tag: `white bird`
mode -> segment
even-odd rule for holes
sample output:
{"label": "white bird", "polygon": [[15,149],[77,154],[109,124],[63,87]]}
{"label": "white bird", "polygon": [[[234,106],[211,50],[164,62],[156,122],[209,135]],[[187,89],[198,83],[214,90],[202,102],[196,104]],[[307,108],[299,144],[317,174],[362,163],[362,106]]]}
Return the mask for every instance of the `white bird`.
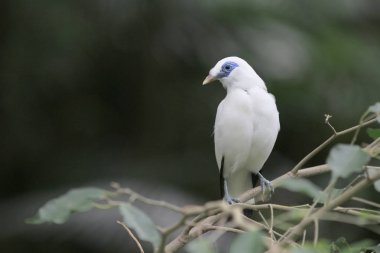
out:
{"label": "white bird", "polygon": [[274,96],[268,92],[265,83],[245,60],[237,57],[228,57],[219,61],[209,72],[209,74],[203,82],[203,86],[215,80],[219,80],[227,91],[227,95],[219,105],[217,111],[214,130],[215,154],[220,173],[220,183],[222,196],[228,203],[239,202],[237,198],[239,195],[255,186],[259,178],[263,192],[268,188],[273,191],[271,183],[262,176],[260,171],[268,158],[274,146],[280,128],[279,115],[276,105]]}

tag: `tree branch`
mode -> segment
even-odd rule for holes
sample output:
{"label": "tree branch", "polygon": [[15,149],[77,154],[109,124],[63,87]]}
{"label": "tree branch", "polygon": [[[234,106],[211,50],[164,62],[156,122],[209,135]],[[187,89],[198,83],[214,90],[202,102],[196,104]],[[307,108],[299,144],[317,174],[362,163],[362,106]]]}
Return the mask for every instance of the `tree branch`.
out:
{"label": "tree branch", "polygon": [[[273,188],[277,188],[282,182],[290,178],[293,178],[308,177],[329,172],[331,171],[329,167],[325,164],[323,165],[315,166],[308,168],[302,169],[297,172],[297,174],[292,173],[292,171],[290,171],[279,177],[275,179],[271,182],[273,187]],[[244,193],[240,196],[239,195],[239,200],[241,200],[241,202],[246,202],[251,199],[257,197],[261,192],[261,187],[256,187]]]}
{"label": "tree branch", "polygon": [[[323,149],[334,140],[338,137],[357,130],[361,128],[369,125],[377,121],[376,117],[374,118],[369,120],[361,123],[348,129],[337,132],[335,130],[331,125],[329,122],[328,125],[333,128],[333,135],[331,136],[325,141],[316,148],[302,159],[291,171],[295,175],[299,169],[300,170],[306,163]],[[328,119],[326,117],[327,121],[328,123]]]}
{"label": "tree branch", "polygon": [[[200,223],[195,226],[189,226],[185,228],[183,232],[170,242],[165,248],[165,252],[173,252],[183,247],[187,243],[207,231],[204,229],[204,225],[212,225],[219,220],[222,215],[223,214],[219,213],[211,216],[201,214],[195,218],[195,223],[201,221],[203,218],[208,217]],[[317,166],[299,170],[297,174],[293,174],[291,171],[279,177],[272,181],[272,184],[274,188],[278,187],[284,180],[291,178],[305,177],[309,177],[315,175],[322,174],[330,171],[327,165],[321,165]],[[250,190],[241,195],[239,198],[242,202],[246,202],[251,199],[257,196],[261,193],[261,187],[257,187]],[[240,203],[236,206],[241,205],[243,208],[245,204]],[[273,208],[280,207],[277,205],[273,205],[272,203]],[[253,209],[255,205],[254,206],[249,205],[246,207],[251,206]],[[259,205],[258,209],[261,207]],[[194,223],[194,219],[192,222]],[[223,203],[222,201],[219,202]]]}

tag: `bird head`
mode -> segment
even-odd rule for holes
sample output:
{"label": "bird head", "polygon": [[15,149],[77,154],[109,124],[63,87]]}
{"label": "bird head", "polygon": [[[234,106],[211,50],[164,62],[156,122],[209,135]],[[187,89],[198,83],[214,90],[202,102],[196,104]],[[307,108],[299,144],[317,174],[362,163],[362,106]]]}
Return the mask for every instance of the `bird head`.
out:
{"label": "bird head", "polygon": [[227,57],[217,62],[215,66],[210,70],[208,75],[203,82],[203,85],[210,83],[216,80],[218,80],[222,83],[225,88],[234,84],[245,83],[249,80],[249,83],[259,83],[261,87],[264,83],[249,64],[244,60],[238,57],[233,56],[231,57]]}

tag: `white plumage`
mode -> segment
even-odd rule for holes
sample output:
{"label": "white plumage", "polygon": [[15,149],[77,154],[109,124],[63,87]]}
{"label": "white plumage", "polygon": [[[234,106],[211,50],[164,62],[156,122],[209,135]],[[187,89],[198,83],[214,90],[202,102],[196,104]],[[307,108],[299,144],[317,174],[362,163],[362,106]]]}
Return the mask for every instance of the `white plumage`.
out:
{"label": "white plumage", "polygon": [[268,92],[264,82],[256,73],[248,63],[242,59],[237,57],[228,57],[219,61],[210,71],[203,84],[209,83],[214,80],[219,80],[227,91],[227,95],[219,105],[217,111],[214,130],[215,152],[217,162],[221,175],[222,190],[224,193],[224,198],[230,203],[234,202],[240,194],[252,188],[252,180],[251,173],[258,176],[263,187],[270,184],[259,172],[272,151],[274,145],[280,128],[279,117],[274,96]]}

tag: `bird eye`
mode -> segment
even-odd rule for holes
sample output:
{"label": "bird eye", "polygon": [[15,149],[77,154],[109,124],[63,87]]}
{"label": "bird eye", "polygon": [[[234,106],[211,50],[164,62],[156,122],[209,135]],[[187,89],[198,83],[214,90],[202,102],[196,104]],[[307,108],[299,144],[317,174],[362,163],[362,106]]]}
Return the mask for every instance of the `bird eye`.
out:
{"label": "bird eye", "polygon": [[224,70],[229,71],[230,71],[232,67],[229,65],[225,65],[224,68]]}

